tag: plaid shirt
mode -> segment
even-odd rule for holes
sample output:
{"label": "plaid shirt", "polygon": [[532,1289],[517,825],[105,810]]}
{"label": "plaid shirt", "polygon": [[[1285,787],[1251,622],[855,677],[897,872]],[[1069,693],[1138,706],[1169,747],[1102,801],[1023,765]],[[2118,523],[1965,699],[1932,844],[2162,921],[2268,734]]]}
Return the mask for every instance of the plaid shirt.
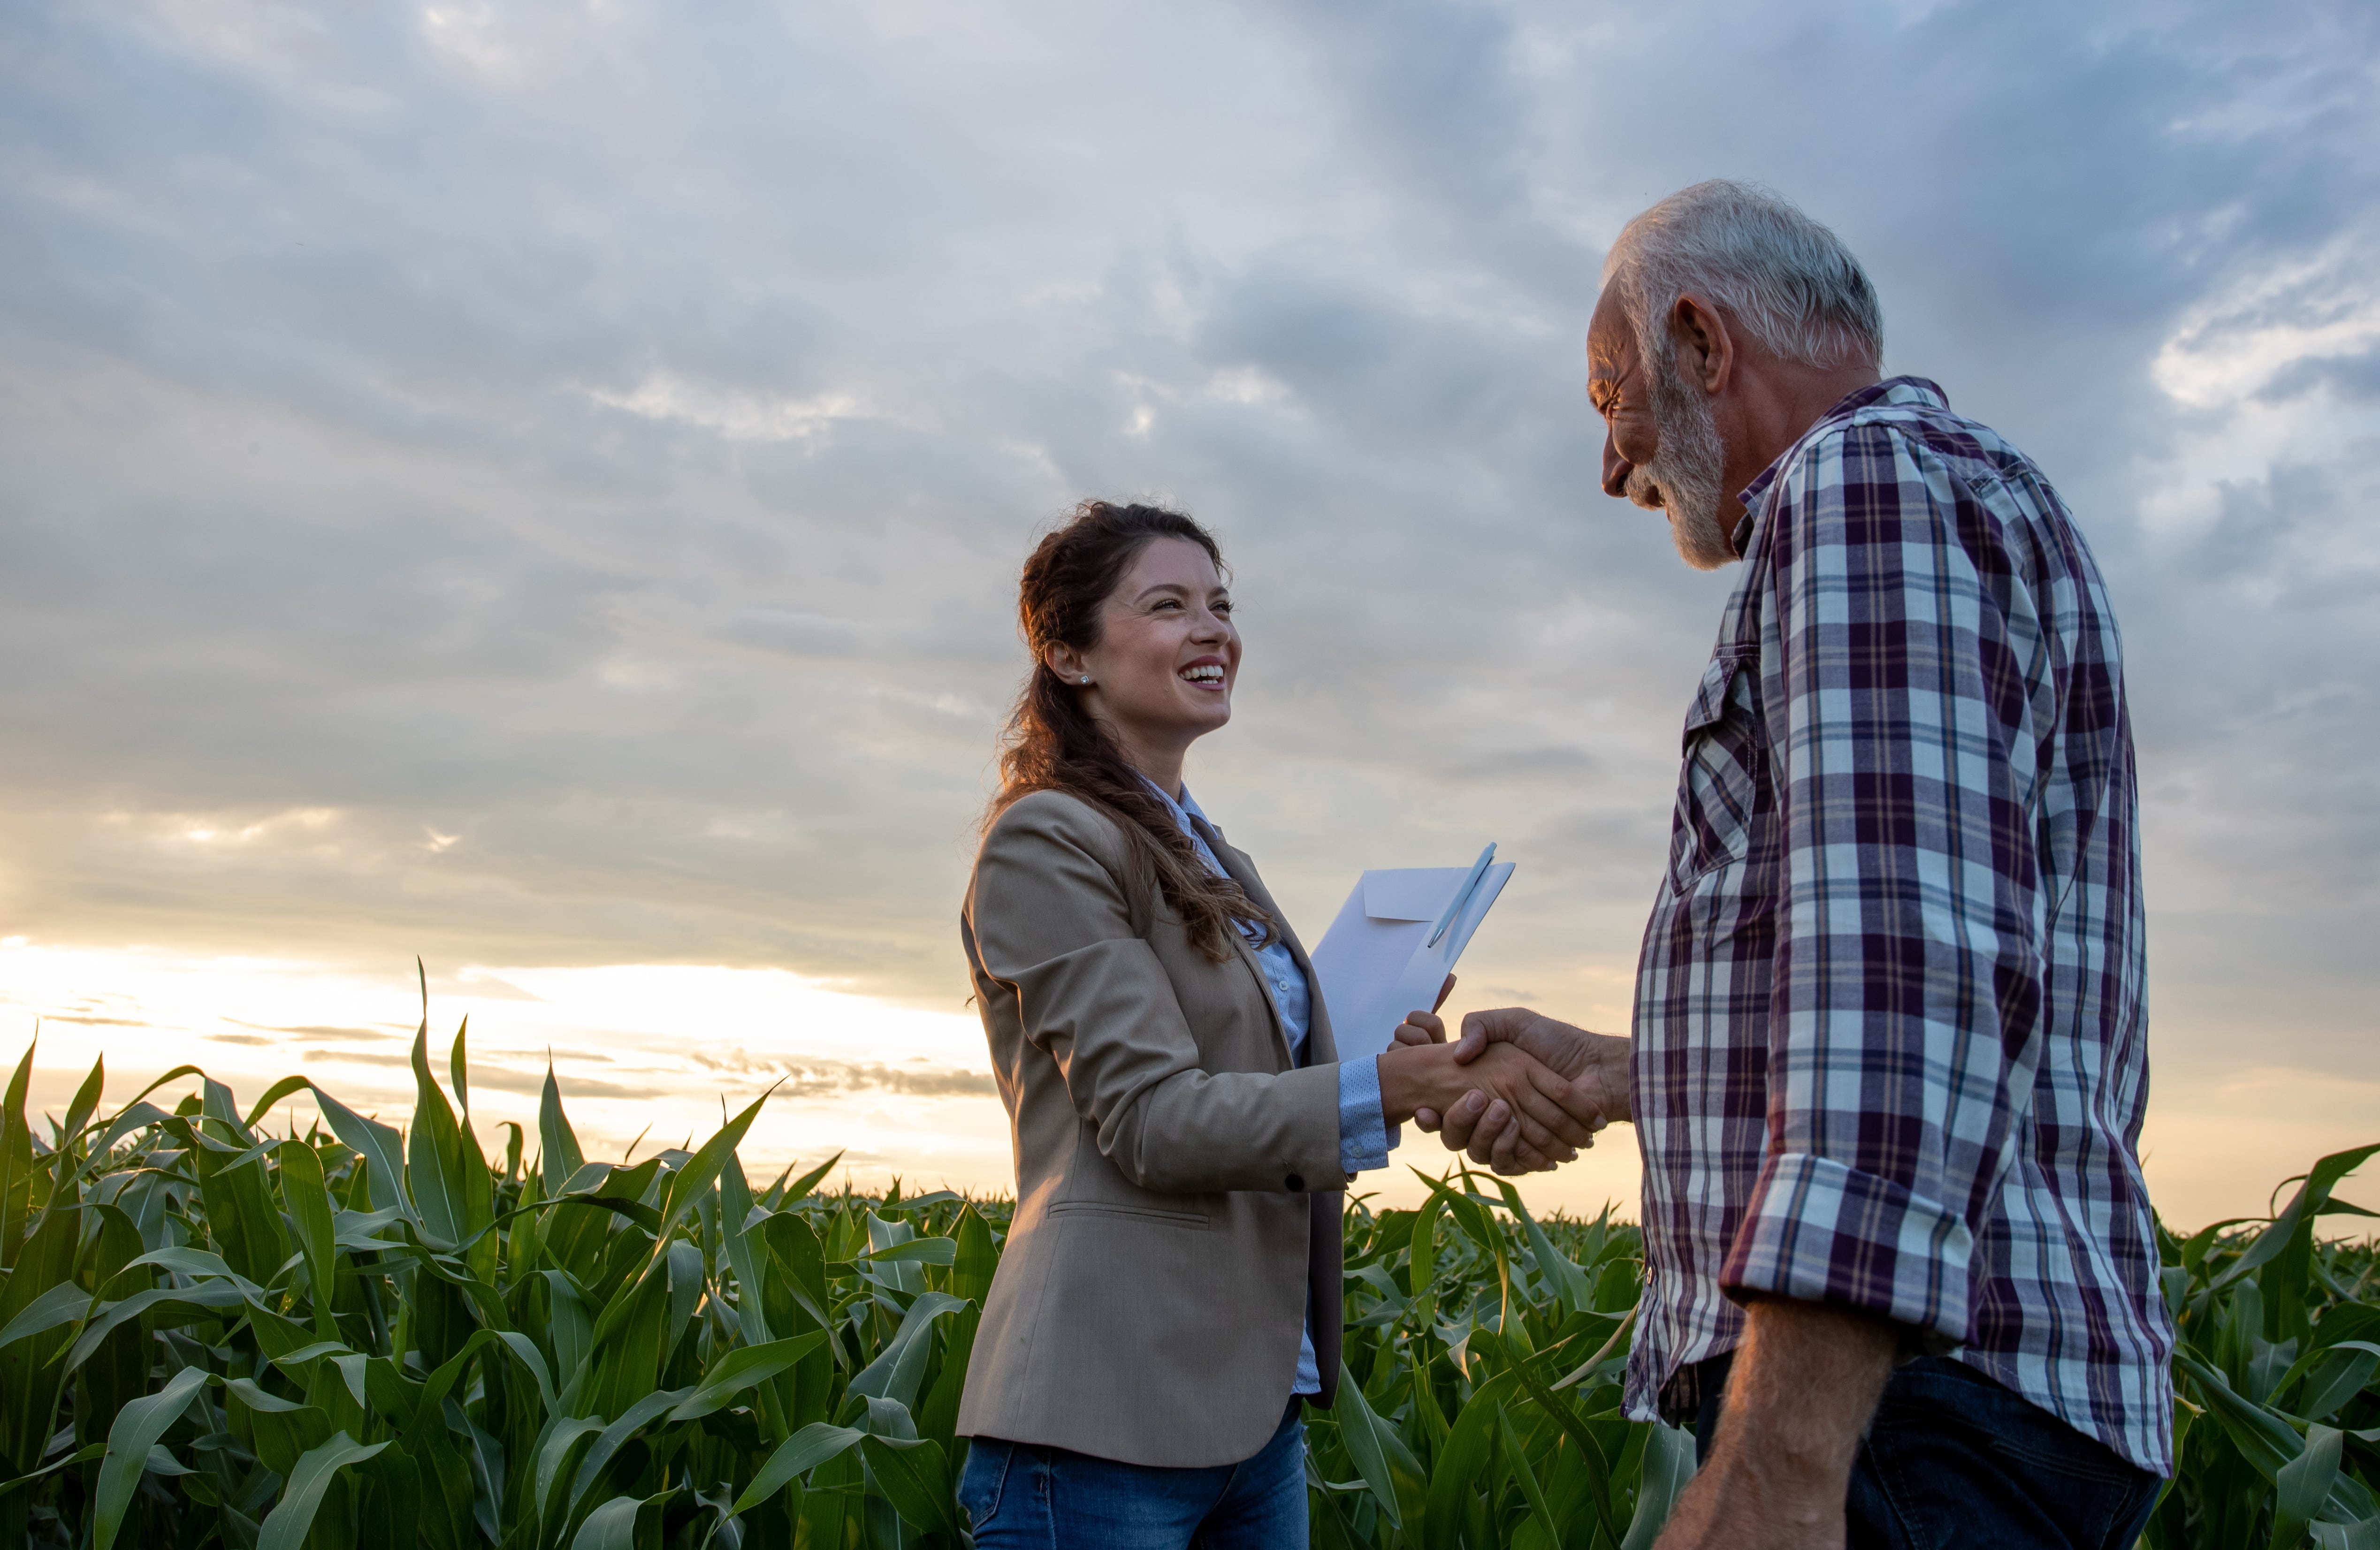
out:
{"label": "plaid shirt", "polygon": [[2170,1473],[2170,1323],[2157,1287],[2157,1242],[2135,1148],[2146,1096],[2144,968],[2133,760],[2116,625],[2092,554],[2038,468],[1989,430],[1953,415],[1935,384],[1903,376],[1855,393],[1836,406],[1744,492],[1743,571],[1687,718],[1670,865],[1642,945],[1633,1026],[1634,1117],[1644,1157],[1647,1294],[1626,1381],[1629,1413],[1649,1419],[1679,1370],[1737,1344],[1743,1319],[1730,1292],[1759,1292],[1853,1307],[1902,1325],[2146,1469]]}

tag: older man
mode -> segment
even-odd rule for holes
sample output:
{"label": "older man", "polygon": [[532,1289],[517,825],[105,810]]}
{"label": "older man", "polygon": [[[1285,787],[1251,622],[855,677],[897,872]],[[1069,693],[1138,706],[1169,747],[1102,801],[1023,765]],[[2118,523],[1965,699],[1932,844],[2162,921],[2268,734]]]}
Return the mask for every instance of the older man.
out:
{"label": "older man", "polygon": [[[1743,566],[1687,711],[1670,857],[1642,947],[1632,1039],[1599,1036],[1517,1008],[1466,1017],[1464,1041],[1514,1040],[1571,1077],[1576,1113],[1634,1120],[1643,1156],[1646,1283],[1625,1390],[1631,1415],[1694,1422],[1704,1462],[1661,1546],[2131,1546],[2171,1468],[2168,1319],[2136,1144],[2146,1093],[2143,928],[2133,761],[2116,624],[2093,555],[2041,470],[1920,377],[1880,378],[1881,312],[1864,270],[1832,233],[1762,188],[1717,181],[1683,190],[1635,218],[1612,248],[1588,335],[1589,394],[1607,425],[1604,489],[1664,514],[1690,566]],[[1475,1093],[1444,1119],[1447,1140],[1509,1171],[1544,1161]]]}

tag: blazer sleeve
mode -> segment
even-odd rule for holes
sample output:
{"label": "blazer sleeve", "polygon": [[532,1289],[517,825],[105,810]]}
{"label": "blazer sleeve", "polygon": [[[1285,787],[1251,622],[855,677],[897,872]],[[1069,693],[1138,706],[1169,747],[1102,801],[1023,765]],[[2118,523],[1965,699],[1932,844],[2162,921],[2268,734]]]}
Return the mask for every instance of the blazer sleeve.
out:
{"label": "blazer sleeve", "polygon": [[1337,1066],[1332,1063],[1272,1073],[1207,1072],[1171,980],[1151,945],[1135,930],[1124,884],[1123,842],[1108,819],[1070,798],[1037,795],[1024,798],[996,821],[979,854],[969,901],[970,926],[984,973],[1014,988],[1025,1038],[1055,1060],[1076,1110],[1095,1127],[1101,1153],[1140,1188],[1169,1193],[1320,1191],[1340,1188]]}

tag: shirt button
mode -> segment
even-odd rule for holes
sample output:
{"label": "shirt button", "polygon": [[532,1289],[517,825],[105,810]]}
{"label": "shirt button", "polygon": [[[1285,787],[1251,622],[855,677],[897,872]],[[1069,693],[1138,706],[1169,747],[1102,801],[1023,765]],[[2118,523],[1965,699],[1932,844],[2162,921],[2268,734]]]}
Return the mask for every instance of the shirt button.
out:
{"label": "shirt button", "polygon": [[1297,1173],[1290,1173],[1285,1180],[1285,1184],[1289,1191],[1295,1193],[1302,1193],[1305,1187],[1302,1175]]}

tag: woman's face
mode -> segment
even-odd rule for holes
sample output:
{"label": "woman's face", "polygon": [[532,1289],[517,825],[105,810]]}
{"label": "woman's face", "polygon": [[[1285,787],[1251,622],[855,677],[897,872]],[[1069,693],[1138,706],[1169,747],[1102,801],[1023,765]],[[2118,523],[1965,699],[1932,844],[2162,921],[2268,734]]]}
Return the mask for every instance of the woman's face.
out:
{"label": "woman's face", "polygon": [[1191,741],[1227,723],[1242,645],[1232,622],[1230,596],[1204,548],[1188,540],[1162,537],[1145,545],[1102,607],[1102,636],[1096,648],[1078,653],[1053,648],[1050,660],[1051,668],[1074,684],[1087,673],[1093,684],[1082,691],[1093,716],[1111,722],[1140,763],[1176,759]]}

